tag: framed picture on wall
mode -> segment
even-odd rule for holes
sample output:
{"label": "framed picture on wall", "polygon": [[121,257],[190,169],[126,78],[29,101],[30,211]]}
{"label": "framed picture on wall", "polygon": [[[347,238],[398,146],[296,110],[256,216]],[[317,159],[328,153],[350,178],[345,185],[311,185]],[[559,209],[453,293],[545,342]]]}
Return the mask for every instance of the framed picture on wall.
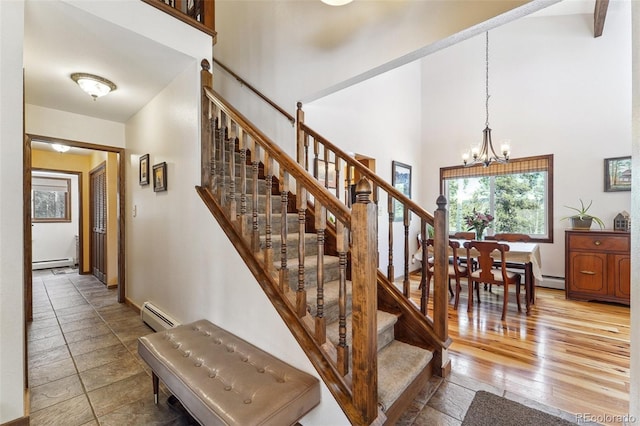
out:
{"label": "framed picture on wall", "polygon": [[149,154],[144,154],[139,159],[139,185],[149,185]]}
{"label": "framed picture on wall", "polygon": [[627,191],[631,191],[631,157],[629,156],[623,157],[609,158],[604,160],[604,192]]}
{"label": "framed picture on wall", "polygon": [[153,166],[153,182],[154,192],[167,191],[167,169],[166,162],[162,162]]}
{"label": "framed picture on wall", "polygon": [[[411,198],[411,166],[406,164],[395,161],[392,161],[392,186],[409,198]],[[404,218],[404,205],[394,200],[393,208],[394,210],[394,221],[402,221]]]}

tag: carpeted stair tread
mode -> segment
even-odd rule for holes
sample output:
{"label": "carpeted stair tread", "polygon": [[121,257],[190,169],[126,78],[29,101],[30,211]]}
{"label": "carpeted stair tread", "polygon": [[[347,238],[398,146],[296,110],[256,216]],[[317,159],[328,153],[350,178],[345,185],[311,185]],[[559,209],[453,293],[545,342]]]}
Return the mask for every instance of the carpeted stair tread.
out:
{"label": "carpeted stair tread", "polygon": [[[287,233],[287,256],[289,259],[298,257],[298,249],[299,233]],[[309,233],[304,233],[305,247],[305,256],[316,256],[317,252],[316,235]],[[274,234],[272,233],[271,239],[272,243],[272,248],[279,260],[282,239],[280,233]],[[260,235],[260,247],[264,249],[266,246],[266,235]]]}
{"label": "carpeted stair tread", "polygon": [[430,362],[433,356],[431,351],[394,340],[384,348],[378,352],[378,399],[385,409],[389,408],[402,394],[405,390]]}
{"label": "carpeted stair tread", "polygon": [[[394,339],[394,327],[398,317],[394,314],[378,310],[377,315],[378,352],[391,343]],[[327,325],[327,339],[337,346],[339,339],[337,321]],[[352,315],[348,314],[346,321],[346,342],[351,351],[352,346]]]}
{"label": "carpeted stair tread", "polygon": [[[305,280],[305,286],[307,289],[317,285],[317,274],[318,260],[317,256],[307,256],[304,258]],[[339,258],[335,256],[324,255],[324,282],[328,282],[336,280],[339,278]],[[298,257],[287,259],[287,267],[289,271],[289,283],[291,288],[293,289],[297,288],[298,272]],[[274,256],[274,266],[277,271],[281,269],[281,263],[280,254],[277,252]]]}

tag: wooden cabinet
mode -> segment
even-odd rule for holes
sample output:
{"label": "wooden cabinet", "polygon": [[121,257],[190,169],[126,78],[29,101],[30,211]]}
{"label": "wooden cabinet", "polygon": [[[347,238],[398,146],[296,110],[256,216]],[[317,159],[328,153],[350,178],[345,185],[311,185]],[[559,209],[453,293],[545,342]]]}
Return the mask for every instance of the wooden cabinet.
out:
{"label": "wooden cabinet", "polygon": [[603,230],[567,230],[565,238],[565,289],[567,298],[581,300],[594,300],[616,302],[626,304],[630,304],[630,236],[628,232]]}

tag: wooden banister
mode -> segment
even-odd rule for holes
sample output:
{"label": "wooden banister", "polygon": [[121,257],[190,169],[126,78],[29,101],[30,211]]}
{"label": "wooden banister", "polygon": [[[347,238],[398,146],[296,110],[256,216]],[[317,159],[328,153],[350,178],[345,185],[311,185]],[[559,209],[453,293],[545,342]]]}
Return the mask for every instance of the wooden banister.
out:
{"label": "wooden banister", "polygon": [[219,66],[225,71],[231,75],[242,85],[246,87],[288,119],[293,126],[296,121],[294,117],[257,89],[241,77],[234,72],[228,67],[218,60],[213,57],[213,62]]}

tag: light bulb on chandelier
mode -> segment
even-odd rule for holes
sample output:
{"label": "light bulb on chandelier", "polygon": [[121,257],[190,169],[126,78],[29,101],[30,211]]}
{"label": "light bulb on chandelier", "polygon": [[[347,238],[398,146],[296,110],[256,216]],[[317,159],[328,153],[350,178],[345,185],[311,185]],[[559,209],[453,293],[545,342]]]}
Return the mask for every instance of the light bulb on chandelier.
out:
{"label": "light bulb on chandelier", "polygon": [[504,164],[508,162],[511,148],[510,141],[506,140],[502,141],[500,145],[500,155],[497,154],[493,146],[491,134],[491,129],[489,125],[489,41],[488,32],[486,32],[485,56],[486,72],[485,86],[486,92],[485,106],[486,114],[485,128],[483,131],[483,140],[481,145],[473,147],[469,152],[463,153],[462,158],[464,166],[471,166],[479,164],[483,164],[487,168],[492,162]]}

